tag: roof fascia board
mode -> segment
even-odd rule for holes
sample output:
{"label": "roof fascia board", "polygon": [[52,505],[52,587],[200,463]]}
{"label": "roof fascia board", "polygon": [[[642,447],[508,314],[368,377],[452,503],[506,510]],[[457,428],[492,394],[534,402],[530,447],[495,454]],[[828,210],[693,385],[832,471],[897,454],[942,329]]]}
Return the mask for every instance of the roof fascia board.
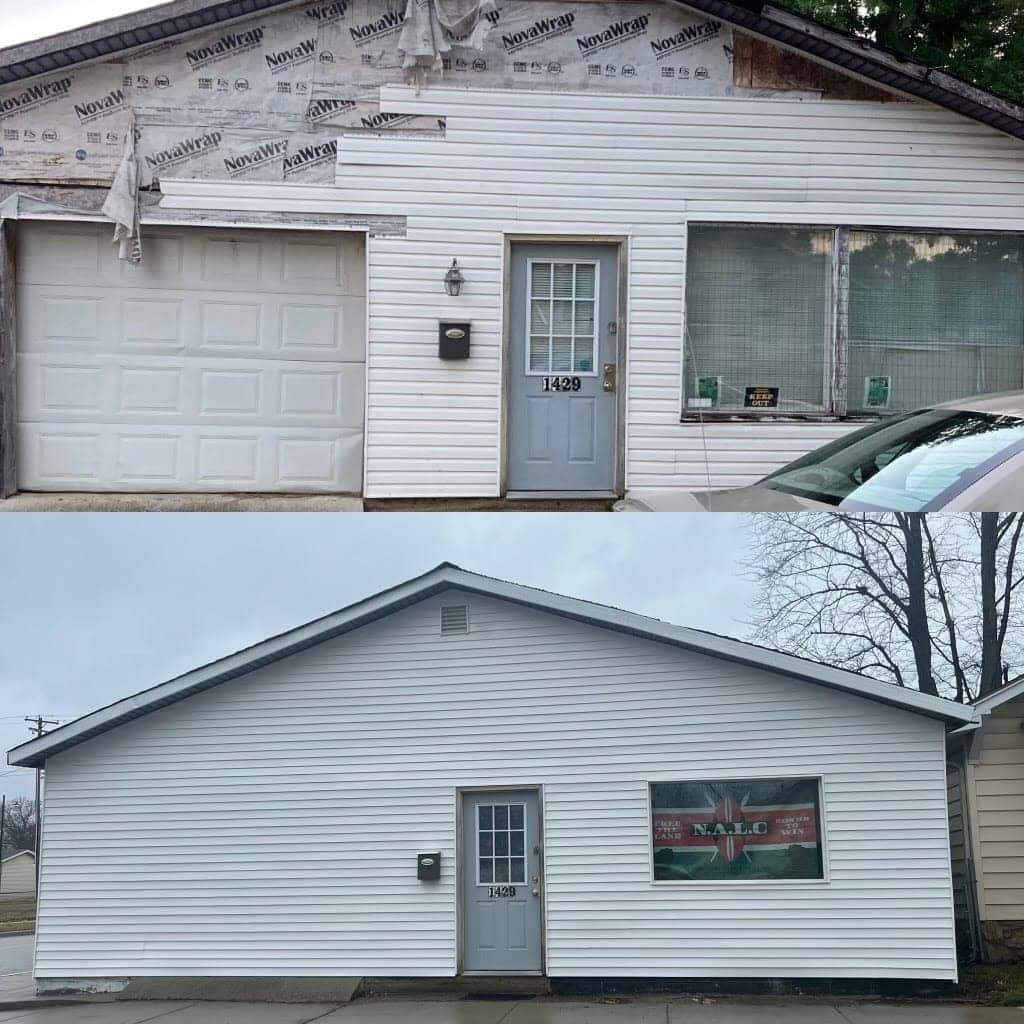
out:
{"label": "roof fascia board", "polygon": [[1020,696],[1024,695],[1024,677],[1020,678],[981,698],[976,699],[972,704],[982,716],[988,714],[1003,704]]}
{"label": "roof fascia board", "polygon": [[300,0],[225,0],[219,4],[206,0],[173,0],[167,3],[73,29],[58,34],[0,49],[0,85],[59,71],[64,68],[111,58],[126,51],[152,45],[170,38],[178,38],[261,14],[265,11],[297,4]]}
{"label": "roof fascia board", "polygon": [[871,84],[948,109],[1019,139],[1024,139],[1024,107],[972,85],[961,79],[824,25],[786,9],[756,2],[744,3],[740,0],[668,0],[678,6],[695,10],[728,23],[744,31]]}
{"label": "roof fascia board", "polygon": [[143,714],[247,673],[333,637],[352,630],[453,587],[684,648],[751,667],[787,675],[960,725],[978,720],[978,712],[974,708],[789,655],[739,641],[673,625],[625,611],[485,577],[445,564],[430,572],[340,610],[102,708],[48,734],[11,749],[7,762],[13,766],[38,767],[50,756]]}
{"label": "roof fascia board", "polygon": [[5,864],[18,857],[25,856],[29,856],[34,859],[35,855],[33,851],[29,850],[21,850],[1,860],[0,859],[0,864]]}

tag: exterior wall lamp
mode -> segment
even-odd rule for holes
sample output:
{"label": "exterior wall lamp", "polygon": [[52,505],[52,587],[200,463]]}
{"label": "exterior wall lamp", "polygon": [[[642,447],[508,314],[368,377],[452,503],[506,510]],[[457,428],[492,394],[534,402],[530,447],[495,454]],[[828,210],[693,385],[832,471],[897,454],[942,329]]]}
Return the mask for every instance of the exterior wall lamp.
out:
{"label": "exterior wall lamp", "polygon": [[448,295],[454,297],[459,295],[464,281],[464,277],[457,263],[457,260],[453,258],[451,266],[446,273],[444,277],[445,288]]}

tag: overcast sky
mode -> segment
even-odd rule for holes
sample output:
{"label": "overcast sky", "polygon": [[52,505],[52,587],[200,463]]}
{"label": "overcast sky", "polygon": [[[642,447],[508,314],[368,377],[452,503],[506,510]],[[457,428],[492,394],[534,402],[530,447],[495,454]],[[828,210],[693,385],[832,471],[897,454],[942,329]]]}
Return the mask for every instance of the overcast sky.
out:
{"label": "overcast sky", "polygon": [[[0,530],[0,747],[4,751],[28,738],[24,716],[40,713],[65,721],[415,576],[446,560],[471,570],[643,613],[681,624],[742,636],[753,590],[737,564],[745,539],[744,516],[544,514],[107,514],[13,514],[4,516]],[[9,768],[0,761],[0,793],[23,796],[32,790],[32,771]]]}
{"label": "overcast sky", "polygon": [[141,0],[48,0],[42,3],[27,3],[23,0],[0,0],[0,48],[38,38],[155,5]]}

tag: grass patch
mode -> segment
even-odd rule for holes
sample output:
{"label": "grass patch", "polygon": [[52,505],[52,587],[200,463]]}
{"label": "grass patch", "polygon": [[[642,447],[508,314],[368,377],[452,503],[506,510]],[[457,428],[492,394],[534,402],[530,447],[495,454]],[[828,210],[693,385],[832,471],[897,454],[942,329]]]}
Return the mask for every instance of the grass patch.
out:
{"label": "grass patch", "polygon": [[35,931],[36,904],[34,899],[25,899],[23,900],[0,900],[0,935],[9,932]]}
{"label": "grass patch", "polygon": [[1012,963],[970,965],[961,967],[959,987],[964,996],[983,1004],[993,1006],[1024,1006],[1024,962],[1010,962]]}

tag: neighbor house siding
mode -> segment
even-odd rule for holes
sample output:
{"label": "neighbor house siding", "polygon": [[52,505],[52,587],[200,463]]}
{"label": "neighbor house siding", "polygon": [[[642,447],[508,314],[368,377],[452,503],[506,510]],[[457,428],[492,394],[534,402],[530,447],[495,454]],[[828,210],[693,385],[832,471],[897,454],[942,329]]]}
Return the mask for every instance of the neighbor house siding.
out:
{"label": "neighbor house siding", "polygon": [[[1024,146],[1018,141],[943,110],[915,104],[764,98],[662,98],[385,86],[381,93],[385,109],[446,116],[445,137],[346,136],[340,141],[337,185],[353,213],[395,213],[408,217],[408,237],[370,239],[366,494],[370,497],[497,494],[500,486],[501,420],[501,350],[504,234],[629,236],[628,330],[619,334],[628,345],[626,483],[631,488],[691,488],[745,484],[853,428],[837,422],[679,423],[680,419],[686,222],[692,220],[924,226],[1024,230]],[[465,364],[443,364],[436,359],[437,320],[473,319],[472,357]],[[466,272],[466,285],[457,300],[444,295],[441,277],[454,256]]]}
{"label": "neighbor house siding", "polygon": [[[547,970],[555,976],[679,976],[951,978],[955,976],[942,722],[852,695],[485,597],[447,593],[139,719],[49,759],[36,975],[40,978],[147,975],[452,975],[456,970],[456,787],[542,785],[543,789]],[[815,882],[655,885],[651,881],[647,788],[650,780],[770,777],[780,775],[821,776],[829,878]],[[469,634],[439,636],[439,606],[465,599],[469,606]],[[416,853],[440,850],[441,882],[416,882]]]}
{"label": "neighbor house siding", "polygon": [[952,875],[955,916],[958,922],[967,922],[969,918],[968,891],[969,879],[965,816],[963,797],[963,775],[959,762],[950,761],[947,765],[947,804],[949,825]]}
{"label": "neighbor house siding", "polygon": [[1024,731],[1024,700],[1015,700],[996,708],[984,718],[980,745],[971,758],[976,806],[978,862],[976,866],[981,897],[981,917],[983,921],[1024,921]]}
{"label": "neighbor house siding", "polygon": [[23,853],[11,856],[3,864],[0,873],[0,894],[25,894],[30,895],[35,892],[35,864],[34,857],[29,854]]}

